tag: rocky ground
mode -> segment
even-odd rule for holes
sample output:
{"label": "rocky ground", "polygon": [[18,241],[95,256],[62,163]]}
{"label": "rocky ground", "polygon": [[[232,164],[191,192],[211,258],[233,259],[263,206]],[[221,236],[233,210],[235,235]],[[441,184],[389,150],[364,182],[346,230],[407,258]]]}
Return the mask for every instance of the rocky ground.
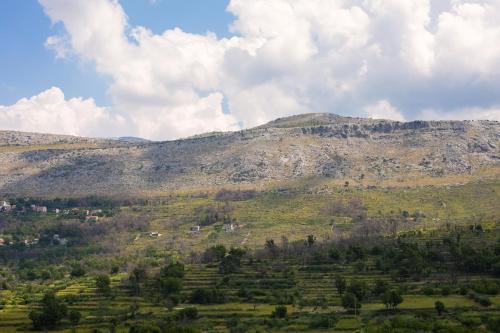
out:
{"label": "rocky ground", "polygon": [[261,184],[291,180],[303,177],[322,177],[330,179],[373,182],[390,179],[405,179],[411,177],[443,177],[451,175],[468,175],[481,169],[500,167],[500,123],[491,121],[418,121],[406,123],[389,121],[342,117],[330,114],[309,114],[278,119],[261,127],[237,132],[209,134],[187,139],[163,142],[121,141],[11,132],[0,132],[0,195],[43,195],[50,196],[98,194],[141,193],[232,184]]}

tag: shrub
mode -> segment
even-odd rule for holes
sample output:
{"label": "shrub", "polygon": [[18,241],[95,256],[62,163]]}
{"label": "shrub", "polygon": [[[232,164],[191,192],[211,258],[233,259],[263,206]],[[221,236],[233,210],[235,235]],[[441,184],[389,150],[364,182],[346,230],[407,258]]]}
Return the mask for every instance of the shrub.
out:
{"label": "shrub", "polygon": [[111,283],[109,276],[104,274],[96,277],[96,287],[98,292],[102,294],[108,294],[110,291],[110,281]]}
{"label": "shrub", "polygon": [[435,309],[437,312],[440,317],[441,315],[445,310],[445,306],[444,303],[438,300],[438,301],[435,302]]}
{"label": "shrub", "polygon": [[198,318],[198,311],[196,307],[188,307],[181,310],[177,313],[176,318],[179,322],[180,321],[194,320]]}
{"label": "shrub", "polygon": [[155,323],[149,322],[142,322],[138,323],[133,323],[129,330],[129,333],[162,333],[162,331],[159,326]]}
{"label": "shrub", "polygon": [[442,296],[446,296],[450,295],[452,291],[450,287],[449,286],[445,286],[441,288],[441,294]]}
{"label": "shrub", "polygon": [[345,309],[352,310],[356,310],[361,308],[361,304],[359,300],[357,298],[355,294],[351,293],[346,293],[342,298],[342,305]]}
{"label": "shrub", "polygon": [[272,314],[271,317],[276,318],[285,318],[287,314],[287,307],[283,305],[279,305],[275,307],[275,309]]}
{"label": "shrub", "polygon": [[163,267],[160,272],[161,277],[166,277],[183,278],[185,273],[184,270],[184,265],[181,263],[172,263],[167,266]]}
{"label": "shrub", "polygon": [[190,297],[190,303],[197,304],[219,304],[225,302],[225,294],[221,291],[217,289],[195,289],[192,293]]}
{"label": "shrub", "polygon": [[338,321],[338,319],[334,313],[329,313],[331,314],[317,314],[313,315],[309,323],[309,328],[314,329],[329,329],[334,328],[336,324]]}
{"label": "shrub", "polygon": [[86,273],[84,269],[81,265],[77,265],[73,267],[70,273],[71,277],[81,277],[85,275]]}

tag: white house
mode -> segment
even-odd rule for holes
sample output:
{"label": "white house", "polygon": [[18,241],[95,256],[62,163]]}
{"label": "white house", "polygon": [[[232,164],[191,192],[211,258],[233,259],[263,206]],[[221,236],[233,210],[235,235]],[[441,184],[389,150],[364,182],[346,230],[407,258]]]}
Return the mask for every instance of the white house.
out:
{"label": "white house", "polygon": [[162,236],[162,234],[156,231],[152,231],[154,232],[150,232],[149,235],[152,238],[157,238]]}
{"label": "white house", "polygon": [[0,211],[9,212],[12,208],[12,207],[9,202],[5,201],[2,201],[0,207]]}
{"label": "white house", "polygon": [[232,224],[225,224],[222,226],[222,230],[226,232],[231,232],[235,231],[238,227],[238,225],[236,224],[230,223]]}
{"label": "white house", "polygon": [[85,219],[85,221],[90,222],[98,222],[99,218],[98,216],[86,216]]}
{"label": "white house", "polygon": [[48,211],[46,206],[40,206],[32,204],[30,207],[31,207],[32,211],[39,213],[47,213],[47,211]]}

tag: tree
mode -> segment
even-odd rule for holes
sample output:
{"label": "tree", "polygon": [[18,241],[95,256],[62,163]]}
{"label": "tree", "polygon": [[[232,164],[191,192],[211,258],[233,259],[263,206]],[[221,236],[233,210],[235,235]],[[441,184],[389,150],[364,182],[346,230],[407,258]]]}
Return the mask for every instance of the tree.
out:
{"label": "tree", "polygon": [[135,267],[129,277],[129,280],[131,284],[133,290],[136,295],[140,295],[141,291],[141,287],[142,283],[146,280],[147,276],[147,274],[146,270],[142,267]]}
{"label": "tree", "polygon": [[81,319],[81,314],[80,312],[75,310],[71,310],[69,313],[68,318],[70,322],[73,327],[73,329],[78,325]]}
{"label": "tree", "polygon": [[397,306],[403,302],[403,299],[398,290],[394,289],[385,292],[382,297],[382,300],[386,307],[387,308],[392,308],[394,311],[397,307]]}
{"label": "tree", "polygon": [[61,321],[67,314],[67,307],[61,300],[57,299],[54,293],[46,293],[41,302],[41,310],[34,310],[30,312],[29,317],[32,320],[33,326],[36,330],[48,329],[53,328],[58,325]]}
{"label": "tree", "polygon": [[221,261],[225,256],[227,252],[226,246],[222,245],[217,245],[212,247],[211,247],[206,250],[203,255],[203,261],[206,262]]}
{"label": "tree", "polygon": [[312,247],[314,244],[316,239],[314,235],[308,235],[307,238],[306,242],[308,247]]}
{"label": "tree", "polygon": [[184,270],[184,265],[181,263],[172,263],[167,266],[163,267],[160,271],[160,276],[162,277],[166,277],[183,278],[185,273]]}
{"label": "tree", "polygon": [[77,265],[73,267],[70,273],[71,277],[81,277],[85,275],[85,270],[81,265]]}
{"label": "tree", "polygon": [[375,281],[375,285],[373,289],[373,294],[376,295],[383,295],[388,289],[388,283],[385,281],[380,279]]}
{"label": "tree", "polygon": [[346,293],[342,298],[342,305],[345,309],[352,310],[356,311],[361,308],[361,303],[359,299],[357,298],[355,294],[351,293]]}
{"label": "tree", "polygon": [[171,295],[171,294],[175,294],[179,293],[182,288],[182,280],[178,278],[172,277],[159,277],[158,281],[160,292],[164,297],[167,297]]}
{"label": "tree", "polygon": [[366,295],[368,288],[367,284],[365,281],[357,280],[353,280],[355,279],[351,280],[347,290],[348,291],[356,296],[357,300],[362,301]]}
{"label": "tree", "polygon": [[435,308],[439,316],[441,316],[444,311],[445,311],[445,307],[444,303],[438,300],[438,301],[435,302]]}
{"label": "tree", "polygon": [[335,286],[340,296],[342,296],[343,292],[346,290],[347,284],[346,279],[339,275],[336,275],[335,278]]}
{"label": "tree", "polygon": [[225,275],[235,273],[239,270],[240,266],[240,257],[234,254],[230,254],[225,257],[222,260],[219,266],[219,271],[220,273]]}
{"label": "tree", "polygon": [[274,318],[285,318],[287,314],[287,307],[283,305],[280,305],[276,306],[274,311],[273,312],[271,316]]}
{"label": "tree", "polygon": [[103,274],[96,277],[96,287],[98,292],[102,294],[109,294],[110,290],[111,290],[110,285],[111,282],[110,279],[108,275]]}

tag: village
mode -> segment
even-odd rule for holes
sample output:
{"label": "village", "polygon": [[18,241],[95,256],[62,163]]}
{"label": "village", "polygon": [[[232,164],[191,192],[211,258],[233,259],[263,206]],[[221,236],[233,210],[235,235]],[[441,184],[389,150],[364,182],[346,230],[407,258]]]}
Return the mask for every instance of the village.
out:
{"label": "village", "polygon": [[[5,214],[53,214],[57,216],[63,216],[69,219],[73,218],[77,218],[86,222],[95,223],[99,221],[99,218],[103,216],[103,209],[90,209],[74,208],[68,209],[54,208],[49,210],[47,206],[36,204],[30,204],[29,206],[12,204],[9,201],[3,200],[0,203],[0,213]],[[36,235],[30,238],[18,239],[9,235],[4,235],[0,234],[0,247],[20,244],[20,245],[29,247],[39,244],[41,237],[49,238],[47,242],[50,245],[66,245],[69,241],[56,233],[49,237],[46,235]]]}

